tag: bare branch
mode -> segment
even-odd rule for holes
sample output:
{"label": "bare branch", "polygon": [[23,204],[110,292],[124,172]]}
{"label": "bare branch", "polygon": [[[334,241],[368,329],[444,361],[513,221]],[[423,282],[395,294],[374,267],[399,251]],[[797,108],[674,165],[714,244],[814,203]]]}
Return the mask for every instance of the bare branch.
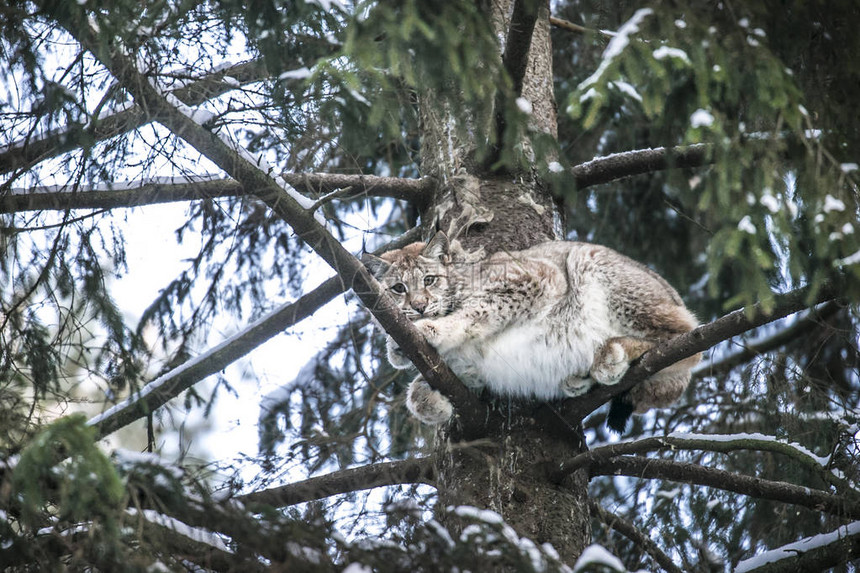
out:
{"label": "bare branch", "polygon": [[[100,186],[95,188],[81,187],[71,190],[60,187],[17,188],[0,197],[0,214],[24,211],[130,207],[148,204],[193,200],[250,194],[240,183],[228,180],[208,179],[205,184],[194,182],[185,183],[173,181],[171,185],[164,181],[144,181],[137,185]],[[647,149],[614,154],[596,159],[571,168],[578,189],[609,182],[633,175],[642,174],[664,169],[701,166],[710,162],[707,145],[701,144],[686,147]],[[341,200],[364,196],[389,197],[415,202],[419,207],[428,200],[435,184],[433,178],[409,179],[366,175],[307,173],[285,173],[281,175],[288,184],[305,193],[316,195],[352,187],[353,191],[340,196]],[[55,155],[68,150],[60,149]]]}
{"label": "bare branch", "polygon": [[760,302],[748,309],[739,309],[683,335],[674,338],[652,349],[633,362],[625,376],[615,385],[598,387],[582,397],[567,399],[563,405],[564,416],[580,420],[613,398],[621,395],[651,375],[683,359],[705,350],[724,340],[809,307],[839,297],[839,286],[829,282],[816,291],[807,286],[775,297],[775,303],[769,312],[763,312]]}
{"label": "bare branch", "polygon": [[711,145],[706,144],[694,144],[694,145],[669,148],[664,147],[618,153],[594,159],[571,168],[570,173],[574,176],[577,189],[582,189],[599,184],[611,182],[629,176],[676,168],[699,167],[713,162]]}
{"label": "bare branch", "polygon": [[621,456],[610,459],[597,461],[590,466],[590,473],[592,477],[600,475],[622,475],[647,479],[658,479],[711,487],[757,498],[767,499],[806,507],[814,511],[823,511],[837,516],[860,520],[860,503],[815,489],[740,474],[690,463],[685,463],[639,456]]}
{"label": "bare branch", "polygon": [[435,485],[434,462],[432,457],[421,458],[374,464],[335,472],[283,486],[242,495],[236,498],[244,504],[262,504],[277,507],[283,507],[309,501],[320,499],[334,495],[384,486],[407,484],[422,484]]}
{"label": "bare branch", "polygon": [[[184,363],[144,386],[138,393],[133,394],[127,399],[88,421],[89,425],[97,427],[99,439],[150,413],[192,386],[244,356],[271,338],[310,316],[347,288],[339,277],[335,276],[293,302],[285,304],[259,319],[212,349]],[[418,239],[419,234],[416,228],[376,252],[397,248]]]}
{"label": "bare branch", "polygon": [[[80,147],[80,134],[88,132],[87,140],[97,142],[118,136],[157,119],[136,106],[108,115],[95,121],[90,129],[77,125],[46,133],[35,139],[24,139],[6,146],[0,153],[0,175],[15,170],[25,170],[40,162]],[[225,77],[233,78],[241,85],[264,79],[267,75],[261,60],[253,60],[215,71],[174,91],[174,95],[187,105],[194,106],[237,88],[234,82],[224,82]]]}
{"label": "bare branch", "polygon": [[[194,121],[191,111],[183,108],[178,101],[171,102],[154,84],[140,74],[118,49],[113,49],[102,62],[133,96],[138,104],[159,115],[159,122],[217,165],[246,188],[251,190],[279,216],[283,218],[305,242],[338,273],[344,285],[350,286],[362,302],[418,368],[430,385],[448,397],[459,414],[459,422],[465,426],[484,425],[488,407],[467,389],[402,312],[388,293],[383,290],[363,265],[337,241],[315,215],[305,208],[312,203],[279,178],[274,178],[242,148],[234,143],[225,135],[219,136]],[[86,14],[80,7],[69,5],[69,11],[63,14],[61,24],[89,51],[99,58],[106,53],[87,23]]]}
{"label": "bare branch", "polygon": [[741,434],[724,435],[690,434],[672,434],[616,443],[595,448],[562,462],[555,472],[555,480],[560,483],[563,477],[581,468],[605,461],[618,456],[665,450],[693,450],[722,453],[744,450],[751,450],[777,453],[787,456],[818,475],[830,484],[855,495],[857,494],[846,480],[826,468],[828,459],[816,456],[800,445],[777,440],[775,437],[758,434]]}
{"label": "bare branch", "polygon": [[[242,185],[232,180],[202,176],[178,178],[157,178],[122,184],[118,183],[95,186],[82,186],[72,189],[62,186],[49,186],[30,189],[13,188],[10,193],[0,196],[0,213],[8,213],[38,210],[93,209],[123,208],[152,204],[251,195]],[[282,175],[286,182],[302,192],[314,195],[349,189],[337,197],[345,200],[364,196],[387,197],[412,201],[420,206],[430,195],[435,182],[431,178],[411,179],[372,176],[357,174],[287,173]]]}
{"label": "bare branch", "polygon": [[607,526],[619,532],[648,554],[666,571],[670,573],[682,573],[681,569],[675,565],[671,558],[664,553],[651,539],[630,522],[608,511],[595,501],[588,499],[589,512]]}
{"label": "bare branch", "polygon": [[218,372],[282,331],[309,316],[346,289],[340,277],[336,276],[327,280],[314,290],[295,301],[284,305],[250,325],[214,348],[184,363],[151,382],[122,402],[89,420],[87,424],[97,427],[99,439],[150,413],[206,377]]}
{"label": "bare branch", "polygon": [[512,13],[505,42],[505,50],[502,56],[502,65],[511,81],[511,93],[503,88],[497,89],[495,101],[495,127],[496,147],[489,164],[495,163],[498,159],[504,140],[504,133],[507,127],[507,120],[506,115],[510,97],[516,98],[522,94],[523,83],[528,67],[532,41],[538,16],[539,8],[538,2],[534,0],[514,0]]}
{"label": "bare branch", "polygon": [[574,23],[567,20],[555,17],[550,17],[549,21],[552,26],[569,31],[580,33],[591,33],[602,36],[605,38],[611,38],[615,36],[615,33],[604,30],[591,29]]}
{"label": "bare branch", "polygon": [[195,180],[167,178],[148,179],[127,184],[109,184],[94,186],[82,186],[72,189],[65,186],[47,186],[30,189],[14,188],[10,193],[0,196],[0,213],[12,213],[30,211],[78,209],[108,209],[133,207],[145,205],[233,196],[248,195],[242,187],[232,180],[201,177]]}
{"label": "bare branch", "polygon": [[515,96],[521,95],[524,79],[528,65],[529,57],[534,29],[538,16],[540,3],[535,0],[514,0],[514,4],[503,56],[503,66],[512,81],[513,92]]}
{"label": "bare branch", "polygon": [[693,377],[710,377],[719,376],[728,372],[739,365],[744,364],[755,357],[770,352],[796,340],[798,335],[818,326],[839,310],[842,306],[834,301],[830,301],[819,308],[811,311],[801,318],[782,330],[760,341],[744,343],[743,348],[714,361],[703,362],[693,369]]}
{"label": "bare branch", "polygon": [[800,571],[821,571],[860,558],[860,522],[855,521],[832,532],[809,537],[763,553],[738,563],[734,573],[794,573]]}

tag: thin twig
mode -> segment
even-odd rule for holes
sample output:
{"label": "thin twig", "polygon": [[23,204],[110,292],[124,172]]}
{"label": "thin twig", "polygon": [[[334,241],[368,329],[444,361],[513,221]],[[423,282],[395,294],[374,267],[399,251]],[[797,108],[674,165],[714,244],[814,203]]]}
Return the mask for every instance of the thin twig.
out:
{"label": "thin twig", "polygon": [[666,571],[670,573],[682,573],[681,569],[675,565],[671,558],[662,551],[657,544],[630,522],[607,510],[594,500],[588,500],[589,512],[607,526],[619,532],[648,554]]}

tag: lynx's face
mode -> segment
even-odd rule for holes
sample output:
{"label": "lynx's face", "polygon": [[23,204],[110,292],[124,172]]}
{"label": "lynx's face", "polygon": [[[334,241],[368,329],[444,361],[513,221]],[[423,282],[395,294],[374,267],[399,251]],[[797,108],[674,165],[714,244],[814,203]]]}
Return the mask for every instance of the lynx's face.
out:
{"label": "lynx's face", "polygon": [[454,286],[449,276],[450,266],[447,261],[447,238],[442,246],[435,236],[429,243],[413,243],[401,249],[388,252],[379,257],[368,255],[363,256],[363,262],[375,277],[390,293],[406,316],[411,320],[443,316],[451,312],[454,301]]}
{"label": "lynx's face", "polygon": [[445,310],[448,306],[445,302],[448,286],[447,275],[442,265],[435,263],[428,264],[424,261],[417,261],[417,264],[404,268],[393,266],[384,278],[382,283],[398,303],[401,309],[411,320],[436,317],[446,314]]}

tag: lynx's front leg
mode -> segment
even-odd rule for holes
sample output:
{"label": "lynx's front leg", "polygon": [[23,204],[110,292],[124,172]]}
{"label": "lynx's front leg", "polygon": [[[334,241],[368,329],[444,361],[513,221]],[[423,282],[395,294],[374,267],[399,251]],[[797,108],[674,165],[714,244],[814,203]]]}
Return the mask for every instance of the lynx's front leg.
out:
{"label": "lynx's front leg", "polygon": [[453,407],[448,398],[432,388],[420,374],[410,384],[407,391],[406,405],[408,409],[417,419],[426,424],[435,425],[441,424],[450,419],[453,414]]}
{"label": "lynx's front leg", "polygon": [[639,357],[654,346],[654,342],[642,339],[630,337],[615,337],[607,340],[596,349],[590,373],[591,377],[600,384],[607,385],[613,385],[620,381],[629,368],[631,361]]}
{"label": "lynx's front leg", "polygon": [[418,320],[415,324],[416,328],[422,333],[428,342],[439,352],[443,353],[460,346],[469,341],[481,337],[486,329],[480,322],[470,322],[468,318],[456,314],[438,318]]}
{"label": "lynx's front leg", "polygon": [[396,369],[402,370],[403,369],[407,369],[412,366],[411,362],[396,342],[390,336],[386,336],[386,341],[387,357],[391,365]]}

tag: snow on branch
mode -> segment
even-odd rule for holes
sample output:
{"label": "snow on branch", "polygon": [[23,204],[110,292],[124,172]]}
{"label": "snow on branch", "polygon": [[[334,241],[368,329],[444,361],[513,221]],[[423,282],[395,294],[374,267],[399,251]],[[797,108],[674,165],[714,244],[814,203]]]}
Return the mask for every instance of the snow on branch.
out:
{"label": "snow on branch", "polygon": [[[8,194],[0,195],[0,213],[10,213],[36,210],[105,209],[131,207],[144,205],[225,197],[245,196],[252,194],[236,181],[215,176],[192,176],[188,177],[158,177],[123,183],[109,183],[93,186],[42,186],[29,189],[15,188]],[[286,173],[281,175],[286,182],[300,191],[312,195],[320,195],[326,193],[337,193],[338,199],[349,199],[366,196],[389,197],[411,201],[420,205],[429,195],[434,183],[431,178],[411,179],[352,174],[300,173]]]}
{"label": "snow on branch", "polygon": [[161,124],[180,137],[246,188],[253,189],[256,195],[293,228],[297,235],[337,272],[344,284],[351,288],[380,324],[394,339],[431,385],[449,398],[453,402],[463,424],[482,424],[487,408],[459,380],[436,352],[403,314],[388,293],[384,291],[358,259],[352,254],[328,231],[320,214],[309,210],[314,202],[299,193],[268,166],[261,156],[255,156],[225,135],[204,127],[205,120],[170,94],[164,92],[152,81],[142,75],[131,61],[118,48],[108,52],[102,48],[96,35],[90,27],[78,25],[87,20],[83,7],[71,5],[68,11],[59,16],[60,22],[84,48],[100,59],[122,86],[129,91],[139,105],[158,115]]}
{"label": "snow on branch", "polygon": [[334,472],[287,485],[254,492],[236,497],[239,501],[247,505],[260,504],[275,507],[283,507],[345,493],[385,486],[405,484],[422,484],[435,485],[433,456],[428,457],[373,464]]}
{"label": "snow on branch", "polygon": [[860,519],[860,503],[846,497],[832,494],[816,489],[744,475],[691,463],[684,463],[641,456],[619,456],[610,459],[595,461],[590,467],[590,476],[606,475],[611,476],[621,475],[646,479],[657,479],[710,487],[756,498],[767,499],[806,507],[814,511],[824,512],[853,519]]}
{"label": "snow on branch", "polygon": [[[25,138],[0,148],[0,175],[16,170],[25,170],[40,162],[80,147],[80,136],[82,132],[88,132],[88,143],[104,141],[142,126],[157,119],[137,106],[120,106],[111,113],[94,121],[89,126],[76,125],[50,131],[34,138]],[[262,80],[266,77],[266,71],[260,60],[253,60],[218,69],[173,91],[174,95],[187,105],[194,106],[221,95],[242,85]]]}
{"label": "snow on branch", "polygon": [[738,563],[734,573],[793,573],[799,571],[821,571],[840,564],[849,562],[860,557],[860,521],[854,521],[831,532],[808,537],[801,540],[760,554]]}
{"label": "snow on branch", "polygon": [[670,148],[663,147],[617,153],[595,159],[572,167],[570,171],[575,180],[577,190],[592,186],[617,180],[629,176],[676,168],[700,167],[713,161],[711,154],[712,146],[704,143]]}
{"label": "snow on branch", "polygon": [[183,555],[183,558],[202,566],[207,566],[217,571],[228,571],[233,569],[239,564],[248,565],[242,557],[237,557],[232,550],[228,547],[223,538],[207,530],[199,527],[192,527],[174,518],[150,509],[137,510],[137,508],[131,507],[126,510],[129,515],[138,519],[136,525],[148,531],[148,535],[158,538],[171,552]]}
{"label": "snow on branch", "polygon": [[675,565],[672,559],[661,550],[653,540],[630,522],[607,510],[594,500],[588,499],[589,512],[608,527],[617,531],[626,537],[650,556],[666,571],[670,573],[682,573],[681,569]]}
{"label": "snow on branch", "polygon": [[690,434],[674,432],[664,436],[650,437],[642,439],[625,441],[594,448],[561,463],[557,470],[556,481],[583,467],[588,467],[595,463],[607,460],[618,456],[665,450],[692,450],[725,453],[741,450],[752,450],[777,453],[787,456],[818,475],[830,484],[840,489],[855,492],[854,486],[847,479],[827,468],[831,458],[818,456],[801,445],[780,440],[775,437],[757,433],[717,434]]}
{"label": "snow on branch", "polygon": [[808,286],[774,296],[774,302],[768,312],[764,311],[760,302],[749,308],[737,310],[659,345],[645,353],[633,363],[623,378],[615,385],[597,387],[582,397],[567,399],[563,405],[563,413],[567,418],[580,420],[613,398],[624,394],[634,386],[660,370],[737,335],[815,305],[838,298],[840,291],[839,284],[830,282],[815,290]]}

